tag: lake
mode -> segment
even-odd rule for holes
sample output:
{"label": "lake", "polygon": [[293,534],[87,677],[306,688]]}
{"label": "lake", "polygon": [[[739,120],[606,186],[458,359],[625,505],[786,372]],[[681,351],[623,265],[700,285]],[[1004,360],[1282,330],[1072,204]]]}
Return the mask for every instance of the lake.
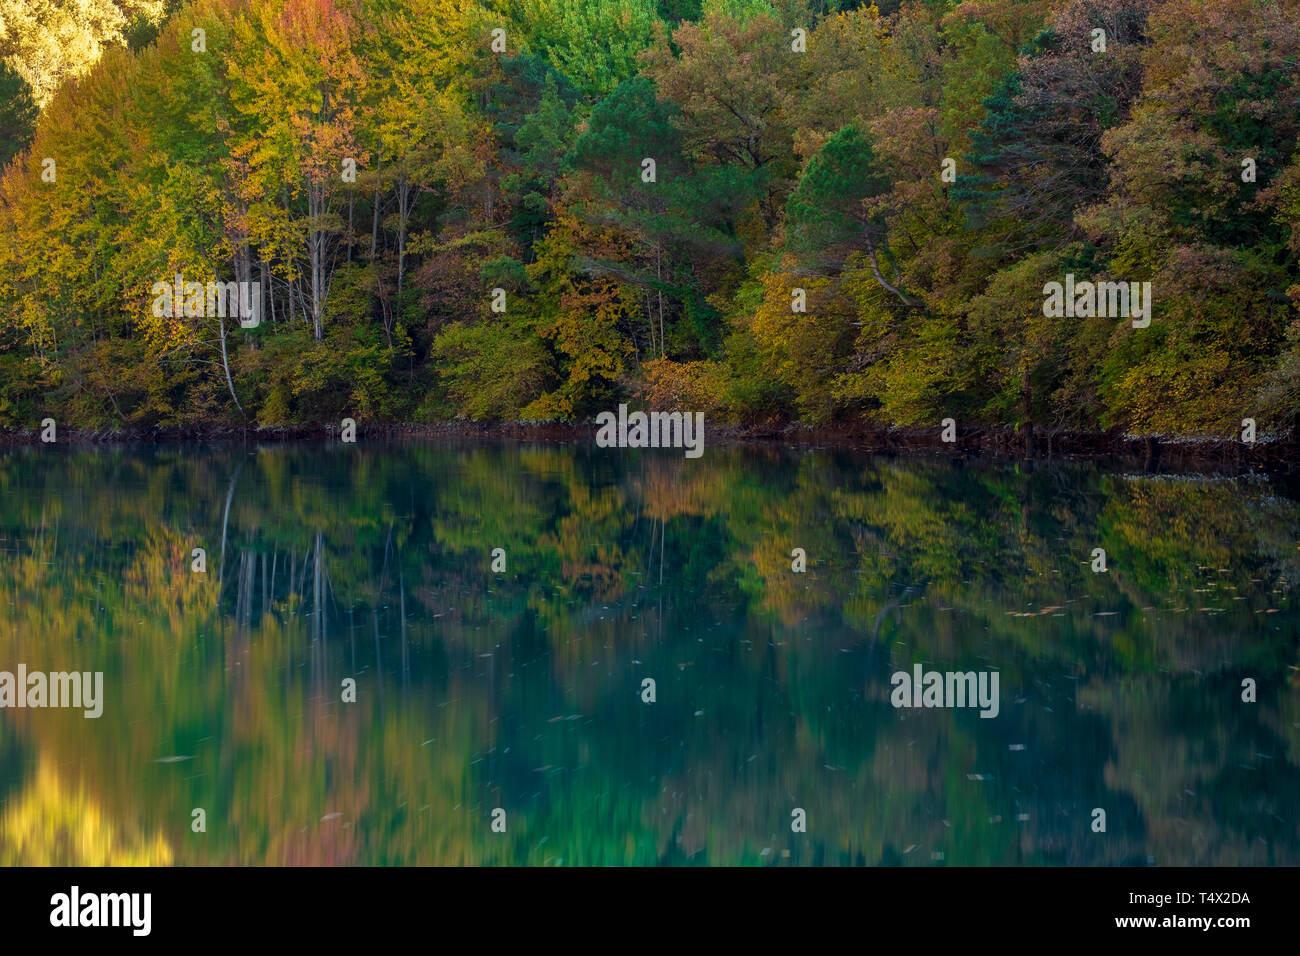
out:
{"label": "lake", "polygon": [[[1300,579],[1300,501],[1266,479],[1124,473],[1091,463],[1034,464],[714,444],[697,460],[672,451],[501,441],[348,445],[27,447],[0,451],[0,671],[103,672],[102,716],[87,719],[79,709],[11,705],[0,711],[0,864],[865,865],[1300,865],[1300,658],[1293,590]],[[997,674],[997,716],[971,706],[896,706],[894,674]]]}

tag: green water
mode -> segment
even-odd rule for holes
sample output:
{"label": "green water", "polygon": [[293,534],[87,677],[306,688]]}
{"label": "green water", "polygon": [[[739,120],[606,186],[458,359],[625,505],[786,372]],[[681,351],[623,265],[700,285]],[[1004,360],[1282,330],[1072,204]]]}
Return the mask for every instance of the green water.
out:
{"label": "green water", "polygon": [[[1300,577],[1300,503],[1265,480],[1122,474],[1092,465],[1021,465],[712,446],[696,461],[677,452],[508,443],[368,444],[234,448],[23,448],[0,454],[0,669],[103,671],[103,716],[36,707],[0,709],[0,863],[706,865],[1300,864],[1300,680],[1294,588]],[[891,674],[924,670],[998,672],[1000,710],[892,707]],[[1107,572],[1091,570],[1093,548],[1106,549]],[[806,550],[807,572],[792,572],[792,549]],[[206,549],[206,573],[192,571],[194,547]],[[1255,702],[1242,701],[1244,678],[1256,681]],[[504,548],[505,572],[493,572],[493,549]],[[643,679],[655,680],[655,702],[643,701]],[[494,809],[504,810],[505,833],[492,830]],[[1094,832],[1094,808],[1105,810],[1105,832]]]}

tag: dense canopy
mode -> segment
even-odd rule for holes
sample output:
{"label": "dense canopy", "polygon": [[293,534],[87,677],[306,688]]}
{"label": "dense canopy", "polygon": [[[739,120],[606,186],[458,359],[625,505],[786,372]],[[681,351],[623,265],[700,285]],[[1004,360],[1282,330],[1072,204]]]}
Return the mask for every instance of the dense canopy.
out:
{"label": "dense canopy", "polygon": [[[1300,5],[1296,0],[938,0],[870,5],[831,0],[199,0],[185,5],[103,1],[73,29],[57,0],[0,0],[0,359],[0,427],[34,429],[42,418],[92,428],[454,419],[586,421],[624,400],[741,423],[872,421],[894,424],[966,423],[1230,436],[1252,417],[1263,435],[1292,431],[1300,401]],[[1044,316],[1044,286],[1072,274],[1081,280],[1152,283],[1152,323],[1143,329],[1116,315]],[[224,315],[157,316],[151,288],[180,274],[185,281],[257,283],[261,321],[250,329]]]}

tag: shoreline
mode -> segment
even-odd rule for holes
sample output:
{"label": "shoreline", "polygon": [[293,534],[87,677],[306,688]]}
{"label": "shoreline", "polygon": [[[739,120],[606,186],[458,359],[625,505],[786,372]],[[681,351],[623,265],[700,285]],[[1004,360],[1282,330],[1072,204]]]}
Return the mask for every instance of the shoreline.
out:
{"label": "shoreline", "polygon": [[[1294,435],[1249,443],[1221,438],[1126,434],[1119,432],[1078,432],[984,426],[960,430],[954,443],[943,442],[940,427],[890,427],[862,421],[813,426],[798,425],[748,426],[716,425],[709,429],[709,441],[731,444],[816,448],[873,453],[943,452],[964,458],[979,457],[1039,461],[1072,460],[1140,463],[1146,471],[1161,465],[1201,467],[1212,466],[1286,473],[1300,472],[1300,445]],[[312,441],[338,438],[339,426],[308,424],[270,427],[187,426],[141,429],[59,429],[57,445],[196,444],[231,444]],[[362,423],[356,422],[356,437],[387,440],[418,439],[501,439],[566,442],[594,440],[595,424],[451,421],[432,423]],[[42,445],[40,429],[28,431],[0,431],[0,447]]]}

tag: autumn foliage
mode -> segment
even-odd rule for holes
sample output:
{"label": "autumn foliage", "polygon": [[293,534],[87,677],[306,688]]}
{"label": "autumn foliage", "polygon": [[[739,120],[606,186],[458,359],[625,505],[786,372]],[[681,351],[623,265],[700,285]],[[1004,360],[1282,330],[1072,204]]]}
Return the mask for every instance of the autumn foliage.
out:
{"label": "autumn foliage", "polygon": [[[1300,404],[1300,3],[1295,0],[953,0],[946,2],[555,0],[469,4],[447,0],[200,0],[184,5],[102,1],[78,22],[58,0],[0,1],[0,367],[0,427],[31,429],[46,415],[72,426],[269,425],[337,420],[585,420],[623,400],[700,410],[737,423],[873,421],[919,426],[950,417],[972,424],[1230,436],[1250,417],[1263,435],[1292,432]],[[1154,307],[1149,328],[1114,317],[1045,318],[1042,286],[1069,274],[1153,284]],[[155,317],[149,288],[179,272],[194,280],[259,282],[262,324]]]}

